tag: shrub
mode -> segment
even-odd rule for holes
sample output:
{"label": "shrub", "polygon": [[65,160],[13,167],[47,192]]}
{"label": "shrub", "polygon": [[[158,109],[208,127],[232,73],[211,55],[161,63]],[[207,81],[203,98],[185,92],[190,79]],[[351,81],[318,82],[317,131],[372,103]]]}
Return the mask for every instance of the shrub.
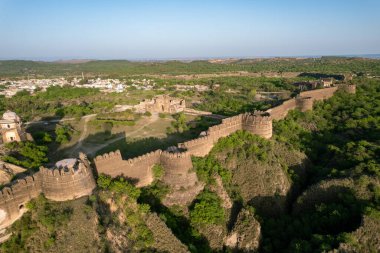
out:
{"label": "shrub", "polygon": [[221,201],[219,197],[214,193],[207,190],[198,195],[193,206],[190,211],[190,215],[191,223],[195,225],[220,224],[223,224],[225,221],[225,212],[221,205]]}

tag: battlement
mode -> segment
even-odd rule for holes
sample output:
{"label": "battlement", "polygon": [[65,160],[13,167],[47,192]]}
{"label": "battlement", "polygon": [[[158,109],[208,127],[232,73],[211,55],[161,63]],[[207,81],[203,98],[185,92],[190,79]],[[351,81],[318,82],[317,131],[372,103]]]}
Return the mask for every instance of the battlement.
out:
{"label": "battlement", "polygon": [[165,173],[162,180],[167,184],[171,186],[176,189],[178,189],[182,187],[185,188],[192,186],[197,182],[197,178],[195,172],[189,173],[189,170],[193,167],[190,154],[188,151],[172,153],[164,151],[161,156],[160,163],[165,169]]}
{"label": "battlement", "polygon": [[120,151],[121,150],[117,150],[113,152],[106,153],[102,155],[97,156],[94,160],[94,162],[98,162],[111,159],[122,159],[122,157]]}
{"label": "battlement", "polygon": [[18,193],[24,190],[26,190],[32,187],[36,187],[40,189],[40,181],[38,173],[37,175],[29,176],[26,177],[15,181],[10,185],[3,188],[0,192],[0,203],[14,197],[15,193]]}
{"label": "battlement", "polygon": [[86,195],[90,195],[96,186],[92,171],[89,165],[89,163],[85,156],[81,155],[79,159],[65,159],[56,163],[55,167],[50,169],[41,167],[39,173],[42,180],[42,190],[46,197],[46,198],[57,201],[64,201],[78,198]]}
{"label": "battlement", "polygon": [[262,137],[267,139],[271,138],[272,134],[272,119],[271,115],[267,112],[261,111],[255,111],[252,113],[244,113],[242,116],[242,129],[258,135]]}
{"label": "battlement", "polygon": [[0,192],[0,229],[7,227],[20,217],[26,209],[25,208],[25,204],[33,198],[37,197],[42,191],[41,185],[41,181],[38,173],[34,174],[36,175],[26,177],[13,182],[8,186],[3,188]]}

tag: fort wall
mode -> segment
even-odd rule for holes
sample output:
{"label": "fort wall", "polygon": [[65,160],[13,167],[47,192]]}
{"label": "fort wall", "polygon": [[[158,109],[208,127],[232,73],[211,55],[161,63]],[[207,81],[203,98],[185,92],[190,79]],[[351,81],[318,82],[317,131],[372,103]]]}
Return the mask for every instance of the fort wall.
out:
{"label": "fort wall", "polygon": [[312,101],[318,100],[322,100],[327,99],[333,96],[334,94],[338,89],[338,87],[329,87],[331,88],[326,88],[313,90],[301,92],[300,95],[302,97],[310,97],[314,100]]}
{"label": "fort wall", "polygon": [[279,120],[285,118],[288,112],[289,111],[294,109],[295,107],[296,109],[296,104],[295,97],[284,102],[280,105],[269,109],[265,112],[267,112],[271,115],[272,119],[277,120]]}
{"label": "fort wall", "polygon": [[167,184],[171,186],[175,189],[185,188],[193,186],[197,182],[197,178],[195,173],[189,173],[189,170],[193,167],[191,159],[191,156],[189,152],[172,153],[165,151],[161,153],[160,163],[165,169],[165,173],[163,177],[163,181]]}
{"label": "fort wall", "polygon": [[296,108],[302,112],[305,112],[313,109],[313,101],[312,97],[300,97],[302,96],[295,98],[296,104]]}
{"label": "fort wall", "polygon": [[[164,204],[170,205],[179,204],[187,204],[203,189],[204,185],[198,182],[196,174],[192,169],[191,156],[204,156],[208,154],[219,138],[225,137],[238,130],[245,130],[268,139],[272,136],[272,119],[282,119],[287,115],[288,111],[297,108],[303,111],[312,109],[313,101],[330,98],[337,91],[338,87],[328,88],[301,92],[300,97],[291,99],[278,106],[263,112],[246,113],[224,119],[221,124],[209,128],[206,135],[193,140],[178,144],[179,148],[186,151],[173,153],[158,150],[124,161],[119,150],[99,156],[94,159],[97,172],[107,174],[112,177],[123,176],[136,180],[136,186],[142,186],[149,185],[153,180],[152,167],[156,164],[161,164],[165,169],[163,181],[175,189],[164,199]],[[84,154],[80,154],[79,160],[69,159],[73,166],[63,166],[61,162],[56,168],[48,169],[43,167],[36,174],[18,180],[8,187],[3,188],[0,192],[0,229],[7,227],[20,217],[26,209],[25,204],[33,198],[37,197],[40,193],[44,193],[46,198],[57,201],[63,201],[77,198],[85,195],[89,195],[96,186],[89,162]],[[338,88],[350,93],[356,93],[356,85],[345,85]]]}
{"label": "fort wall", "polygon": [[55,201],[63,201],[78,198],[86,195],[90,195],[96,186],[89,162],[84,154],[80,154],[80,159],[70,159],[75,162],[74,167],[61,167],[50,169],[41,167],[39,172],[37,172],[32,176],[25,177],[14,182],[8,187],[3,188],[0,194],[0,229],[4,228],[10,225],[16,220],[27,210],[25,206],[31,199],[36,198],[39,194],[43,193],[47,199]]}
{"label": "fort wall", "polygon": [[160,157],[163,150],[158,150],[124,161],[119,150],[116,151],[108,153],[100,156],[97,156],[94,160],[95,165],[98,172],[109,175],[112,177],[123,176],[135,181],[137,186],[145,186],[150,184],[153,180],[153,176],[152,167],[156,164],[160,164]]}
{"label": "fort wall", "polygon": [[[210,152],[214,145],[220,138],[225,137],[239,130],[245,130],[268,139],[272,137],[272,119],[279,120],[284,118],[289,111],[297,108],[301,111],[312,110],[313,105],[313,101],[330,98],[339,87],[331,87],[327,88],[301,92],[298,97],[287,100],[280,105],[265,111],[256,111],[252,113],[245,113],[223,119],[221,124],[210,127],[206,132],[204,136],[178,144],[178,148],[187,151],[182,153],[171,153],[164,151],[158,150],[139,157],[123,161],[120,151],[112,152],[95,158],[95,163],[98,173],[102,173],[107,174],[113,177],[122,176],[137,180],[137,186],[142,186],[150,184],[153,179],[151,168],[156,164],[161,164],[164,166],[166,173],[164,180],[169,184],[178,185],[185,185],[182,178],[178,175],[186,174],[189,181],[189,170],[192,166],[190,156],[204,157]],[[354,91],[354,87],[349,87],[350,91]],[[177,179],[178,183],[174,183]]]}
{"label": "fort wall", "polygon": [[250,132],[253,134],[255,134],[267,139],[271,138],[272,136],[272,118],[270,114],[266,112],[260,111],[256,111],[252,114],[253,113],[248,113],[242,114],[242,129]]}
{"label": "fort wall", "polygon": [[179,143],[178,146],[179,148],[187,150],[191,155],[198,157],[203,157],[207,155],[210,152],[214,145],[214,140],[212,137],[208,136],[203,136],[196,139],[191,140],[183,143]]}
{"label": "fort wall", "polygon": [[26,210],[25,206],[27,202],[36,197],[42,192],[40,175],[37,173],[33,176],[28,176],[22,179],[16,180],[13,184],[8,187],[3,188],[0,193],[0,230],[10,225],[19,218]]}

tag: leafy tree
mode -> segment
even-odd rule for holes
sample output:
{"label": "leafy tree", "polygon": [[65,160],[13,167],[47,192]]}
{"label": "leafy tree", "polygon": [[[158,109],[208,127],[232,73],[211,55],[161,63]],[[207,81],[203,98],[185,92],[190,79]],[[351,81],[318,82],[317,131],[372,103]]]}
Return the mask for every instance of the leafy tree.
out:
{"label": "leafy tree", "polygon": [[189,128],[187,125],[186,118],[185,114],[182,112],[179,113],[175,114],[174,113],[173,118],[176,120],[172,122],[171,121],[172,128],[171,132],[174,132],[183,133],[183,132],[188,130]]}
{"label": "leafy tree", "polygon": [[70,139],[73,132],[69,126],[67,125],[57,125],[57,126],[55,130],[56,137],[55,141],[62,144],[69,142]]}
{"label": "leafy tree", "polygon": [[221,205],[221,201],[219,197],[214,193],[207,190],[199,194],[190,210],[190,219],[192,224],[200,226],[210,224],[223,224],[225,221],[225,212]]}
{"label": "leafy tree", "polygon": [[3,158],[4,161],[19,165],[23,167],[32,169],[36,169],[44,163],[45,163],[49,160],[46,156],[48,149],[46,146],[36,145],[35,143],[28,141],[23,142],[15,142],[7,143],[5,146],[8,151],[7,154]]}

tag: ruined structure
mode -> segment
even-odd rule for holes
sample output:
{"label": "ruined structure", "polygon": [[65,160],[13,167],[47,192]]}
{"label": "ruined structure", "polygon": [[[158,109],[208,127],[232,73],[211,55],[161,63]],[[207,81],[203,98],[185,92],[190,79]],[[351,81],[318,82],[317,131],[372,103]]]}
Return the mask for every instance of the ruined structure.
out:
{"label": "ruined structure", "polygon": [[182,112],[186,108],[186,104],[184,99],[180,99],[171,97],[167,95],[159,95],[151,99],[147,99],[141,102],[137,105],[133,107],[136,111],[142,113],[146,112],[155,113],[168,113],[172,114]]}
{"label": "ruined structure", "polygon": [[2,161],[0,161],[0,185],[3,184],[9,183],[13,176],[15,176],[15,175],[26,171],[26,169],[19,166]]}
{"label": "ruined structure", "polygon": [[[245,113],[222,120],[221,124],[211,127],[197,139],[178,144],[178,147],[171,149],[171,152],[167,151],[157,150],[132,159],[123,160],[120,151],[113,152],[96,157],[94,160],[97,171],[112,176],[110,177],[122,176],[132,179],[138,187],[149,185],[153,180],[153,174],[152,169],[155,164],[159,164],[164,167],[165,173],[162,180],[172,189],[162,202],[166,205],[188,205],[205,186],[198,180],[196,174],[192,169],[191,155],[201,157],[207,155],[218,140],[240,130],[245,130],[268,139],[272,137],[272,120],[278,120],[284,118],[289,110],[296,109],[303,111],[311,110],[314,101],[330,98],[337,91],[338,87],[328,88],[301,92],[299,96],[286,101],[280,105],[265,111],[256,111],[252,113]],[[88,159],[84,154],[80,154],[79,159],[67,159],[57,162],[52,169],[41,167],[39,172],[18,180],[8,187],[3,188],[0,192],[0,230],[8,226],[20,217],[26,209],[25,204],[42,193],[50,200],[63,201],[78,198],[82,196],[89,195],[96,186]],[[5,116],[6,121],[12,119],[15,126],[20,122],[16,114],[8,112]],[[350,93],[355,93],[356,89],[355,85],[342,85],[338,88]]]}
{"label": "ruined structure", "polygon": [[[313,101],[318,100],[328,99],[337,91],[339,87],[329,87],[331,88],[319,89],[302,92],[297,97],[287,100],[280,105],[265,111],[256,111],[252,113],[245,113],[223,119],[221,124],[210,127],[206,132],[202,133],[200,137],[178,144],[177,152],[171,153],[167,151],[157,150],[132,159],[123,160],[120,151],[113,152],[99,156],[94,159],[95,165],[98,173],[103,173],[113,177],[122,176],[129,178],[136,182],[136,186],[145,186],[150,184],[153,180],[152,167],[156,164],[161,164],[165,169],[165,175],[163,180],[174,189],[194,187],[198,182],[196,175],[190,172],[192,167],[190,156],[202,157],[207,155],[219,139],[227,136],[239,130],[245,130],[268,139],[272,137],[272,120],[279,120],[284,118],[290,110],[297,109],[303,112],[313,109]],[[339,88],[351,93],[355,91],[355,85],[341,85]]]}
{"label": "ruined structure", "polygon": [[25,204],[42,193],[50,200],[61,201],[75,199],[86,195],[90,195],[92,191],[96,186],[89,162],[84,154],[80,154],[79,159],[67,159],[57,162],[53,168],[49,169],[41,167],[40,171],[31,176],[27,176],[24,178],[18,180],[11,185],[2,189],[0,193],[0,229],[7,227],[20,217],[26,210]]}
{"label": "ruined structure", "polygon": [[21,120],[19,116],[14,112],[12,112],[8,110],[3,115],[2,119],[0,119],[0,144],[7,143],[15,141],[23,141],[31,139],[31,137],[30,136],[26,134],[25,129],[23,128]]}

